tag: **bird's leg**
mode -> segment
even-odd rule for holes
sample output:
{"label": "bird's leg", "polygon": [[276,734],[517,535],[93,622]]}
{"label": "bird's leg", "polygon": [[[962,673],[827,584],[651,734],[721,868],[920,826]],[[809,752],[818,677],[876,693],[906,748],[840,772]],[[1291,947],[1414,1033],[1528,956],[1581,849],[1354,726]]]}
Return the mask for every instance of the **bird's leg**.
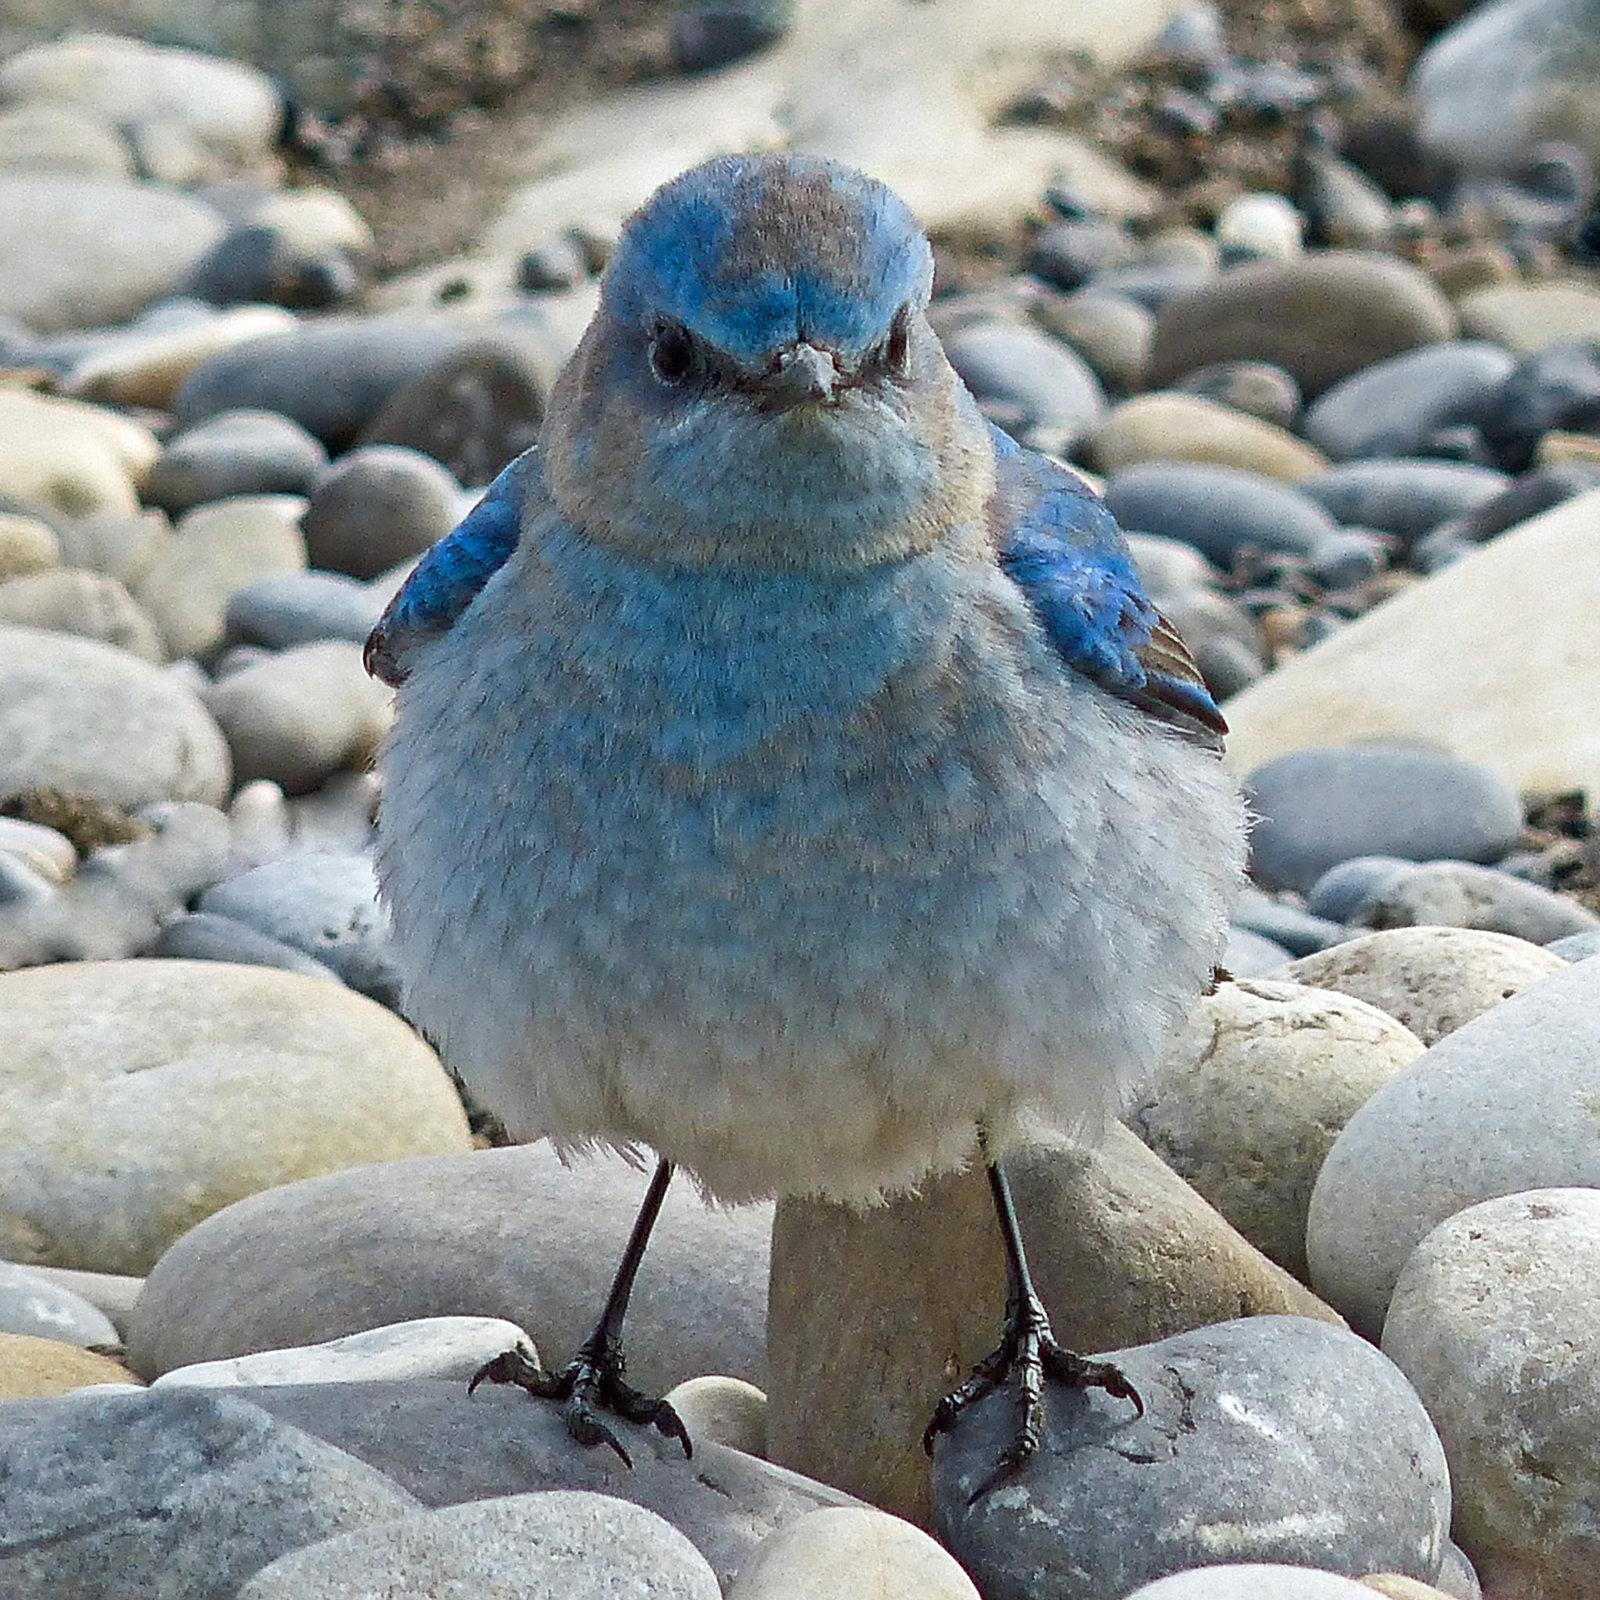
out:
{"label": "bird's leg", "polygon": [[1043,1385],[1046,1377],[1077,1387],[1100,1387],[1113,1397],[1129,1400],[1142,1416],[1144,1404],[1132,1383],[1114,1363],[1086,1358],[1062,1347],[1054,1338],[1046,1312],[1031,1279],[1008,1182],[1000,1162],[987,1161],[987,1172],[1007,1259],[1007,1299],[999,1347],[979,1362],[965,1382],[941,1400],[923,1435],[924,1448],[930,1453],[937,1435],[952,1430],[963,1410],[1015,1376],[1021,1408],[1015,1432],[998,1465],[971,1496],[971,1504],[1023,1466],[1039,1448],[1043,1419]]}
{"label": "bird's leg", "polygon": [[662,1433],[681,1442],[686,1458],[692,1456],[692,1445],[683,1422],[669,1402],[646,1395],[624,1382],[625,1364],[621,1346],[621,1330],[634,1282],[674,1170],[671,1162],[663,1159],[657,1164],[597,1325],[566,1368],[546,1375],[524,1345],[504,1352],[481,1367],[469,1383],[469,1394],[482,1382],[515,1384],[536,1397],[560,1400],[568,1432],[579,1442],[588,1446],[605,1443],[631,1468],[631,1457],[599,1413],[604,1409],[630,1422],[652,1424]]}

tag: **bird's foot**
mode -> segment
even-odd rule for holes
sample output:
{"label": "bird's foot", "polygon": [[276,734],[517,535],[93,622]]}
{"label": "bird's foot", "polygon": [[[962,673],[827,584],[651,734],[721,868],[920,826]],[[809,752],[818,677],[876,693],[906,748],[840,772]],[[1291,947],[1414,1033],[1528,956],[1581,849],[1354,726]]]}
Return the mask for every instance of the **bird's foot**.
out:
{"label": "bird's foot", "polygon": [[1099,1387],[1112,1397],[1132,1402],[1137,1415],[1143,1415],[1144,1403],[1131,1381],[1114,1363],[1083,1357],[1056,1342],[1043,1306],[1036,1296],[1030,1295],[1008,1306],[999,1347],[976,1365],[968,1378],[939,1403],[923,1435],[923,1448],[931,1454],[936,1436],[952,1430],[964,1410],[1013,1378],[1020,1396],[1020,1413],[1012,1439],[994,1470],[971,1495],[972,1505],[1009,1476],[1019,1471],[1038,1450],[1043,1428],[1043,1388],[1046,1377],[1077,1388]]}
{"label": "bird's foot", "polygon": [[686,1458],[692,1457],[692,1445],[685,1425],[669,1402],[645,1394],[623,1381],[624,1363],[621,1349],[615,1342],[596,1337],[586,1342],[567,1366],[547,1375],[527,1347],[521,1344],[500,1354],[481,1367],[469,1382],[469,1395],[480,1383],[513,1384],[535,1397],[560,1401],[565,1424],[573,1439],[586,1446],[606,1444],[631,1468],[631,1457],[601,1414],[605,1410],[629,1422],[652,1425],[681,1444]]}

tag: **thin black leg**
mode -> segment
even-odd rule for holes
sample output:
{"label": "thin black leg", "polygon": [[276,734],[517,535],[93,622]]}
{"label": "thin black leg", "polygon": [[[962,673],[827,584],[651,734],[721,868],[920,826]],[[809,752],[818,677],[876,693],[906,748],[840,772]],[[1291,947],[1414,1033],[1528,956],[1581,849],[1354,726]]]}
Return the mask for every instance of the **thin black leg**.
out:
{"label": "thin black leg", "polygon": [[1046,1377],[1078,1387],[1100,1387],[1116,1398],[1128,1399],[1142,1415],[1143,1403],[1132,1383],[1113,1363],[1088,1359],[1064,1348],[1054,1338],[1047,1314],[1032,1282],[1006,1174],[999,1161],[989,1161],[986,1169],[1007,1260],[1007,1299],[999,1347],[977,1364],[962,1385],[941,1400],[923,1435],[924,1448],[931,1453],[937,1435],[952,1430],[963,1410],[1014,1376],[1021,1404],[1016,1432],[995,1469],[970,1498],[974,1502],[1022,1467],[1039,1447],[1043,1422],[1043,1390]]}
{"label": "thin black leg", "polygon": [[530,1351],[523,1344],[502,1353],[480,1368],[469,1383],[469,1394],[482,1382],[515,1384],[536,1397],[561,1401],[567,1429],[577,1441],[588,1446],[605,1443],[631,1468],[631,1457],[599,1413],[606,1410],[631,1422],[653,1424],[662,1434],[680,1441],[686,1457],[692,1457],[692,1445],[681,1418],[667,1401],[645,1395],[625,1382],[621,1330],[637,1274],[673,1174],[673,1163],[663,1159],[658,1163],[632,1229],[598,1324],[568,1365],[555,1374],[545,1374]]}

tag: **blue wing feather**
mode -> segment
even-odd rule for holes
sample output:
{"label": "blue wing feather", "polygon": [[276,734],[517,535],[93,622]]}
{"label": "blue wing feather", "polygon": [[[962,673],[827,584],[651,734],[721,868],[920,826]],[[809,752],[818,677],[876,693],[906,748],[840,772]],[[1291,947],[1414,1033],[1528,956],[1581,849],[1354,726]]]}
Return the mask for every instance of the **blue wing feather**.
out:
{"label": "blue wing feather", "polygon": [[1101,501],[1070,472],[1019,446],[998,428],[991,428],[997,463],[997,488],[991,508],[1001,568],[1018,586],[1064,661],[1093,681],[1203,743],[1219,744],[1227,725],[1181,640],[1145,594],[1121,531]]}
{"label": "blue wing feather", "polygon": [[369,673],[396,687],[407,674],[406,655],[415,645],[445,633],[515,550],[530,496],[547,497],[536,452],[530,449],[505,468],[455,530],[428,549],[385,611],[365,644],[364,659]]}

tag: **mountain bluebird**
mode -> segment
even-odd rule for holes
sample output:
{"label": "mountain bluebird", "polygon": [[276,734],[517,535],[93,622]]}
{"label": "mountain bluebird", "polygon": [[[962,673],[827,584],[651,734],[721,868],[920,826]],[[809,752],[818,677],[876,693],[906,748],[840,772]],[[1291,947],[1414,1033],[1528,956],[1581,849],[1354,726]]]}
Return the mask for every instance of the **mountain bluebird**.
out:
{"label": "mountain bluebird", "polygon": [[624,1383],[620,1333],[633,1276],[675,1166],[727,1202],[788,1193],[869,1202],[978,1157],[987,1162],[1011,1266],[1002,1345],[936,1412],[928,1442],[974,1397],[1014,1377],[1020,1392],[1017,1436],[996,1474],[1017,1469],[1038,1444],[1043,1377],[1100,1385],[1138,1404],[1121,1373],[1058,1347],[1029,1278],[999,1157],[1023,1116],[1076,1126],[1110,1114],[1212,974],[1242,863],[1242,808],[1216,756],[1225,725],[1183,645],[1143,593],[1118,528],[1079,478],[988,426],[929,328],[932,253],[904,203],[878,182],[821,158],[772,155],[713,160],[666,184],[628,221],[603,281],[599,311],[553,388],[539,446],[510,465],[456,531],[425,556],[368,642],[368,665],[400,692],[383,762],[380,884],[392,913],[409,1013],[516,1138],[551,1137],[561,1151],[650,1146],[659,1164],[602,1319],[572,1364],[553,1376],[511,1351],[478,1374],[562,1400],[574,1435],[621,1450],[603,1408],[689,1441],[671,1408]]}

